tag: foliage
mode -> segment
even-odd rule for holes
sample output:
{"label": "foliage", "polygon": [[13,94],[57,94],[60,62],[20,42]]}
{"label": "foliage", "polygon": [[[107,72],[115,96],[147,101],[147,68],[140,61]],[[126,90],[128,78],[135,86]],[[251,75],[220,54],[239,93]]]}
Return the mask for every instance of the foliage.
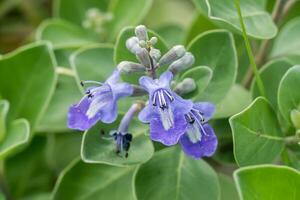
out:
{"label": "foliage", "polygon": [[[170,199],[187,200],[200,199],[233,200],[300,199],[300,94],[300,18],[299,11],[300,1],[294,0],[175,0],[54,0],[44,4],[37,0],[22,1],[16,0],[5,0],[0,2],[0,186],[0,199],[14,200],[87,199]],[[85,80],[105,81],[122,61],[137,62],[137,57],[126,48],[126,41],[135,34],[135,25],[144,24],[148,27],[149,38],[156,37],[158,42],[154,45],[164,56],[175,44],[184,44],[187,51],[194,55],[195,61],[193,65],[175,74],[170,87],[176,91],[176,86],[188,79],[195,84],[194,89],[181,95],[184,99],[214,103],[217,111],[210,122],[218,139],[218,147],[214,156],[198,160],[185,155],[178,144],[167,148],[149,138],[149,125],[140,123],[137,117],[133,117],[129,129],[132,139],[128,157],[115,155],[116,147],[107,137],[112,130],[116,130],[133,102],[147,101],[147,95],[127,97],[118,101],[118,115],[116,121],[107,124],[100,122],[85,132],[73,131],[67,125],[69,107],[79,101],[84,92],[80,83]],[[121,81],[136,85],[143,73],[121,73]],[[167,66],[163,65],[157,71],[158,77],[166,70]]]}

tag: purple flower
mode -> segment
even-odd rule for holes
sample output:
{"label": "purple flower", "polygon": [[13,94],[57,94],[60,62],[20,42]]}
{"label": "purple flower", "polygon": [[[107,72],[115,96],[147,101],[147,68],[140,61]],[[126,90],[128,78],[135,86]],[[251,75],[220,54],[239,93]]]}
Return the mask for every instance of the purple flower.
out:
{"label": "purple flower", "polygon": [[101,83],[93,81],[87,81],[83,83],[96,83],[100,85],[100,86],[91,87],[86,90],[86,94],[79,103],[70,107],[68,115],[68,127],[73,129],[82,130],[86,130],[93,126],[99,120],[105,123],[112,123],[116,119],[117,115],[117,103],[118,99],[124,97],[129,96],[133,93],[133,89],[131,85],[126,83],[119,83],[119,71],[115,70],[111,76],[107,79],[105,83]]}
{"label": "purple flower", "polygon": [[187,127],[187,124],[185,119],[185,115],[191,110],[193,105],[192,101],[182,99],[182,98],[174,93],[170,88],[170,82],[174,76],[171,72],[167,71],[162,74],[159,79],[152,80],[152,78],[145,76],[141,77],[139,81],[141,86],[148,91],[149,95],[149,102],[146,106],[139,114],[139,120],[145,123],[150,123],[150,136],[152,140],[160,142],[168,146],[176,144],[181,136],[183,135]]}
{"label": "purple flower", "polygon": [[180,139],[180,143],[184,152],[188,155],[196,159],[200,159],[201,157],[206,156],[204,157],[212,156],[215,151],[217,147],[217,139],[213,129],[207,122],[213,116],[215,108],[213,104],[206,102],[194,103],[193,107],[187,115],[186,113],[187,128],[186,132]]}

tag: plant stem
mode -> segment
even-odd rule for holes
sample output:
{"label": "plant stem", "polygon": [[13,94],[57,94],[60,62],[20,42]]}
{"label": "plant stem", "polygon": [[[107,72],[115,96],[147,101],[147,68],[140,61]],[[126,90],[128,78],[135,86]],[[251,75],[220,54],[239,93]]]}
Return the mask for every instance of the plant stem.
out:
{"label": "plant stem", "polygon": [[300,146],[299,142],[300,144],[300,139],[298,135],[294,135],[294,136],[285,137],[284,140],[285,144],[288,145],[292,145],[299,144]]}
{"label": "plant stem", "polygon": [[56,70],[55,70],[57,74],[63,75],[70,76],[74,77],[75,75],[74,71],[70,69],[63,67],[56,67]]}
{"label": "plant stem", "polygon": [[256,80],[256,82],[258,86],[260,93],[263,96],[265,96],[265,93],[263,83],[259,74],[258,71],[253,53],[252,52],[248,37],[246,31],[245,25],[244,24],[240,7],[240,3],[239,0],[234,0],[234,1],[239,18],[241,29],[242,27],[242,32],[247,52],[249,58],[253,73],[254,73]]}
{"label": "plant stem", "polygon": [[[295,1],[296,0],[277,0],[274,6],[272,13],[272,18],[275,24],[277,25],[286,14],[287,12],[291,7]],[[269,39],[262,42],[258,51],[256,54],[255,59],[258,69],[266,62],[266,60],[268,53],[269,47],[271,46],[272,40]],[[251,68],[249,68],[244,79],[242,83],[246,88],[249,88],[250,85],[253,77],[253,73]]]}

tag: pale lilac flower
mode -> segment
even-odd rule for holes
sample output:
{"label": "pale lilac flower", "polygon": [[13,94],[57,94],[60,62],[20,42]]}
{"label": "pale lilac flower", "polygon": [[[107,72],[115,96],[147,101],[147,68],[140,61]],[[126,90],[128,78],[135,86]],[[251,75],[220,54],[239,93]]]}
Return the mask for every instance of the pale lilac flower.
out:
{"label": "pale lilac flower", "polygon": [[101,121],[105,123],[112,123],[116,118],[118,114],[117,111],[117,100],[123,97],[129,96],[133,93],[133,89],[131,85],[126,83],[119,83],[119,71],[115,70],[111,76],[107,79],[105,83],[101,83],[93,81],[87,81],[84,83],[96,83],[100,86],[91,87],[87,89],[86,94],[79,103],[70,107],[68,115],[68,127],[73,129],[82,130],[86,130],[92,127],[97,121]]}
{"label": "pale lilac flower", "polygon": [[213,104],[206,102],[200,102],[194,104],[192,109],[190,111],[186,116],[187,128],[185,134],[180,137],[180,143],[184,152],[188,155],[196,159],[200,159],[202,157],[207,157],[212,156],[215,151],[217,147],[217,139],[213,129],[207,122],[213,116],[215,108]]}
{"label": "pale lilac flower", "polygon": [[150,77],[144,76],[140,78],[140,84],[149,94],[149,102],[143,110],[139,113],[139,120],[145,123],[150,123],[150,136],[152,140],[160,142],[168,146],[176,144],[181,136],[183,135],[187,127],[187,124],[185,119],[185,115],[191,110],[193,105],[192,101],[183,99],[172,91],[170,88],[170,82],[174,76],[171,72],[167,71],[162,74],[159,79],[154,80]]}

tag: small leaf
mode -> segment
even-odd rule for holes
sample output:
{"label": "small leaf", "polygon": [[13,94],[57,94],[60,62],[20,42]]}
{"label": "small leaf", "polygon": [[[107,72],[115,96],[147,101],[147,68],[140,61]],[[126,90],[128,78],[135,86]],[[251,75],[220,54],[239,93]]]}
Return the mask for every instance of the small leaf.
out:
{"label": "small leaf", "polygon": [[2,142],[0,144],[0,159],[2,159],[10,154],[14,153],[15,151],[29,141],[30,135],[30,126],[27,120],[25,119],[19,119],[12,121],[8,126],[6,135]]}
{"label": "small leaf", "polygon": [[206,101],[210,101],[214,103],[218,102],[224,98],[236,79],[237,69],[237,57],[235,48],[234,41],[232,34],[226,31],[222,30],[218,30],[216,31],[209,31],[202,34],[197,37],[188,45],[188,49],[195,57],[195,65],[198,66],[205,65],[203,66],[208,66],[212,69],[213,73],[212,79],[200,97],[197,98],[197,100]]}
{"label": "small leaf", "polygon": [[81,28],[69,22],[57,19],[52,19],[50,20],[44,21],[39,27],[37,30],[36,35],[36,40],[44,40],[48,41],[52,43],[55,49],[67,48],[68,47],[76,48],[80,47],[84,45],[92,44],[98,41],[100,41],[99,40],[96,35]]}
{"label": "small leaf", "polygon": [[290,114],[293,109],[297,109],[300,110],[300,95],[299,91],[300,79],[300,65],[296,65],[291,68],[285,73],[280,82],[278,90],[278,106],[280,111],[283,116],[287,121],[291,122],[290,115]]}
{"label": "small leaf", "polygon": [[276,159],[281,152],[283,148],[284,144],[283,137],[279,123],[276,117],[276,114],[270,105],[265,98],[259,97],[255,99],[251,105],[240,113],[233,116],[229,119],[232,131],[234,144],[234,153],[236,161],[239,166],[244,166],[249,165],[271,163]]}
{"label": "small leaf", "polygon": [[8,113],[9,106],[9,102],[5,100],[0,100],[0,142],[2,142],[5,136],[6,132],[6,117]]}
{"label": "small leaf", "polygon": [[[277,33],[277,28],[274,23],[270,15],[265,10],[266,0],[244,0],[240,2],[240,6],[246,30],[248,35],[255,38],[260,39],[269,39],[274,37]],[[232,30],[237,31],[241,34],[241,28],[238,15],[233,0],[227,0],[193,0],[195,4],[197,9],[201,12],[206,14],[211,20],[220,26]]]}
{"label": "small leaf", "polygon": [[300,189],[300,173],[293,169],[285,166],[267,165],[259,165],[257,166],[245,167],[237,170],[234,174],[235,183],[238,189],[239,195],[241,199],[246,200],[260,199],[265,200],[295,200],[300,198],[299,187]]}
{"label": "small leaf", "polygon": [[[109,137],[109,132],[117,129],[120,119],[111,125],[101,124],[100,123],[88,131],[86,131],[83,137],[82,143],[81,156],[83,161],[89,163],[101,163],[113,165],[117,166],[134,165],[146,162],[151,158],[154,152],[154,148],[151,141],[145,134],[147,130],[147,127],[136,120],[131,121],[129,131],[133,135],[133,139],[130,146],[129,153],[127,158],[122,157],[116,154],[115,145],[114,139],[110,140],[105,139],[105,137]],[[101,135],[101,132],[105,133],[105,135]]]}
{"label": "small leaf", "polygon": [[72,163],[63,171],[58,180],[55,187],[53,194],[53,199],[60,200],[72,199],[73,200],[78,200],[82,199],[87,200],[103,199],[116,200],[130,200],[135,199],[133,184],[134,176],[137,167],[115,167],[107,165],[101,164],[87,164],[77,160]]}
{"label": "small leaf", "polygon": [[197,99],[202,96],[201,95],[202,93],[208,85],[213,75],[213,74],[212,70],[208,67],[204,66],[197,66],[199,67],[194,67],[188,70],[184,73],[181,75],[180,79],[182,80],[186,78],[192,78],[195,82],[197,86],[197,89],[194,91],[186,95],[185,94],[185,98],[190,98]]}
{"label": "small leaf", "polygon": [[[277,104],[277,93],[279,85],[279,83],[282,77],[285,73],[292,65],[290,61],[286,59],[279,59],[272,61],[263,66],[259,72],[265,88],[266,96],[266,97],[269,101],[275,110],[277,110],[278,105]],[[260,96],[260,94],[255,80],[253,80],[252,83],[251,90],[253,98]]]}
{"label": "small leaf", "polygon": [[0,60],[0,93],[2,98],[8,100],[10,104],[10,110],[8,116],[8,121],[20,118],[25,118],[30,122],[31,128],[34,130],[36,123],[40,119],[46,108],[53,93],[57,77],[55,71],[55,66],[56,64],[52,50],[48,44],[44,43],[35,43],[37,44],[32,44],[22,47],[11,53],[3,56]]}
{"label": "small leaf", "polygon": [[135,185],[137,198],[146,200],[150,199],[160,200],[171,199],[192,200],[211,199],[209,200],[219,199],[220,192],[220,188],[217,175],[211,167],[203,160],[195,160],[185,156],[181,150],[177,147],[169,147],[169,148],[156,152],[154,157],[148,162],[140,167],[137,173]]}
{"label": "small leaf", "polygon": [[244,109],[250,104],[252,100],[251,95],[246,89],[241,86],[235,83],[225,97],[221,102],[217,104],[216,109],[216,113],[214,117],[215,118],[224,118],[229,117],[237,113],[242,111]]}
{"label": "small leaf", "polygon": [[300,29],[299,30],[300,22],[300,17],[296,17],[298,18],[293,19],[283,26],[280,31],[277,37],[275,38],[271,53],[270,52],[270,57],[277,57],[287,55],[299,55],[300,53],[300,43],[299,39]]}

